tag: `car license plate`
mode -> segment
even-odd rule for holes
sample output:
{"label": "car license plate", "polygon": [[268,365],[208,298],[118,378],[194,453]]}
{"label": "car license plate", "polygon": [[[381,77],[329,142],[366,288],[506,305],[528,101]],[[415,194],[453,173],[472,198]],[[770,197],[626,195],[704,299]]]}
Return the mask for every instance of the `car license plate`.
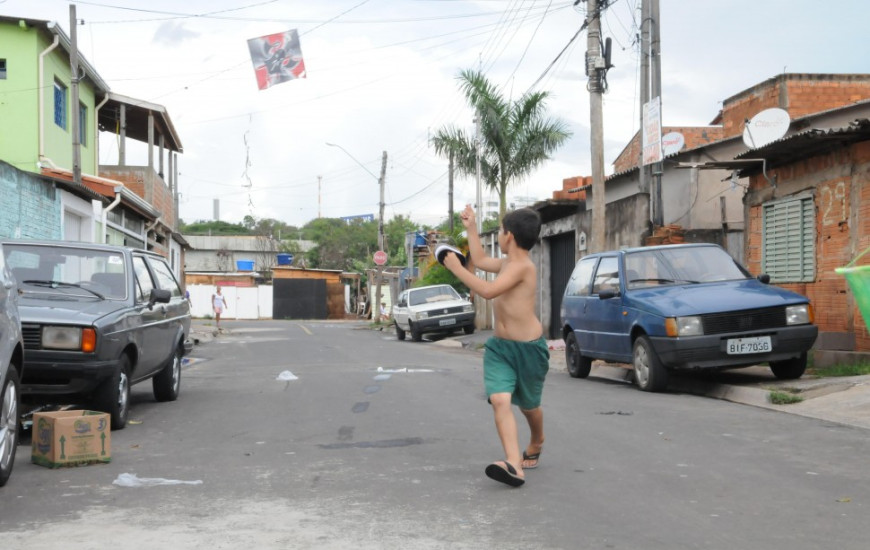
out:
{"label": "car license plate", "polygon": [[772,351],[771,336],[763,336],[761,337],[755,337],[731,339],[727,340],[727,353],[730,355],[759,353],[766,353]]}
{"label": "car license plate", "polygon": [[451,318],[449,319],[443,319],[439,321],[439,325],[442,326],[447,326],[456,324],[456,320],[455,318]]}

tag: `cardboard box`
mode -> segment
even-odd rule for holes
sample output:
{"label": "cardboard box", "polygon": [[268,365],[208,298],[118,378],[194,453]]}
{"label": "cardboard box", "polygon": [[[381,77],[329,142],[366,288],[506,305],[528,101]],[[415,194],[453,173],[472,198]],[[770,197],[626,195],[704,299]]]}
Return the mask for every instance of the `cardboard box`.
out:
{"label": "cardboard box", "polygon": [[99,463],[107,463],[111,461],[111,442],[110,415],[100,412],[81,410],[67,410],[63,411],[34,413],[32,432],[32,463],[51,468]]}

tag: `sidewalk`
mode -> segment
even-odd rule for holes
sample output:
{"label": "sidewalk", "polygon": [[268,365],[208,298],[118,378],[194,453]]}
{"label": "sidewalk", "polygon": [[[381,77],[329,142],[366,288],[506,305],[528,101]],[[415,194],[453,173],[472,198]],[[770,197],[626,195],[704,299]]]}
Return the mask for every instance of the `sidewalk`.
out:
{"label": "sidewalk", "polygon": [[[870,429],[870,376],[815,378],[805,376],[797,380],[780,380],[775,378],[767,366],[751,367],[711,373],[680,373],[672,375],[668,391],[690,393],[822,420],[859,428]],[[594,378],[622,381],[632,384],[632,373],[631,368],[595,361],[589,378]],[[485,341],[492,335],[492,331],[485,330],[435,342],[440,345],[460,346],[473,351],[482,352]],[[561,341],[551,341],[551,370],[567,371],[564,348],[558,345]],[[773,405],[768,398],[772,390],[793,393],[803,398],[803,402],[785,405]]]}

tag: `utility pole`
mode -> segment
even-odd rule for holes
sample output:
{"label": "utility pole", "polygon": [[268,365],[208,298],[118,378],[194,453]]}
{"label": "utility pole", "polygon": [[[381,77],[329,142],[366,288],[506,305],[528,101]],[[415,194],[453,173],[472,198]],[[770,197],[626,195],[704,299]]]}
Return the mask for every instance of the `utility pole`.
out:
{"label": "utility pole", "polygon": [[449,196],[448,212],[449,216],[449,230],[452,235],[454,231],[454,219],[453,196],[453,183],[454,161],[454,156],[452,148],[449,152],[449,165],[448,174]]}
{"label": "utility pole", "polygon": [[592,179],[592,200],[593,204],[592,221],[591,252],[605,250],[605,200],[603,146],[603,105],[602,96],[603,92],[602,77],[607,64],[601,52],[599,0],[587,0],[587,38],[586,71],[590,96],[591,157]]}
{"label": "utility pole", "polygon": [[[383,252],[384,246],[384,201],[385,179],[387,164],[387,152],[383,150],[382,159],[382,163],[379,181],[380,194],[378,232],[378,249]],[[372,311],[376,316],[377,322],[380,322],[380,309],[382,292],[381,290],[383,265],[377,265],[376,288],[376,300],[372,307]]]}
{"label": "utility pole", "polygon": [[321,190],[322,176],[318,175],[318,218],[321,218]]}
{"label": "utility pole", "polygon": [[[639,104],[639,116],[640,120],[638,136],[639,191],[644,192],[649,192],[649,187],[648,170],[643,161],[644,110],[644,106],[650,101],[649,73],[650,69],[649,61],[649,24],[650,20],[649,11],[649,0],[641,0],[641,23],[640,28],[641,32],[640,49],[641,66]],[[649,208],[650,208],[649,217],[650,222],[654,219],[654,206],[653,195],[650,191]]]}
{"label": "utility pole", "polygon": [[80,72],[78,59],[77,40],[77,25],[76,8],[75,4],[70,4],[69,8],[70,18],[70,38],[71,42],[70,55],[71,79],[71,93],[70,106],[72,142],[73,168],[73,179],[76,184],[81,184],[81,147],[80,136],[79,83],[79,76]]}
{"label": "utility pole", "polygon": [[[650,55],[652,66],[651,83],[652,91],[651,96],[654,98],[661,98],[661,72],[660,37],[659,0],[650,0],[651,4],[650,14],[652,27],[650,35]],[[664,226],[663,211],[662,186],[661,187],[662,165],[662,161],[653,164],[652,172],[655,190],[655,216],[653,222],[655,226]],[[664,118],[661,115],[661,109],[662,105],[660,100],[659,105],[660,120]]]}
{"label": "utility pole", "polygon": [[475,127],[475,145],[476,167],[476,218],[478,235],[482,230],[482,224],[483,210],[481,184],[481,171],[480,150],[481,146],[480,131],[480,113],[478,113],[474,119]]}

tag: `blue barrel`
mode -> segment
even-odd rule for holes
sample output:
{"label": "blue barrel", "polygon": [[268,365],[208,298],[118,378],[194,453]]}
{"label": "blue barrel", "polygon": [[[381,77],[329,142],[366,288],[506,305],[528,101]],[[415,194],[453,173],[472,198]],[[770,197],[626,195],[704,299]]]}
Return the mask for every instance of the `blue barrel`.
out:
{"label": "blue barrel", "polygon": [[293,254],[285,253],[277,254],[277,264],[282,266],[287,265],[291,265],[294,258]]}

